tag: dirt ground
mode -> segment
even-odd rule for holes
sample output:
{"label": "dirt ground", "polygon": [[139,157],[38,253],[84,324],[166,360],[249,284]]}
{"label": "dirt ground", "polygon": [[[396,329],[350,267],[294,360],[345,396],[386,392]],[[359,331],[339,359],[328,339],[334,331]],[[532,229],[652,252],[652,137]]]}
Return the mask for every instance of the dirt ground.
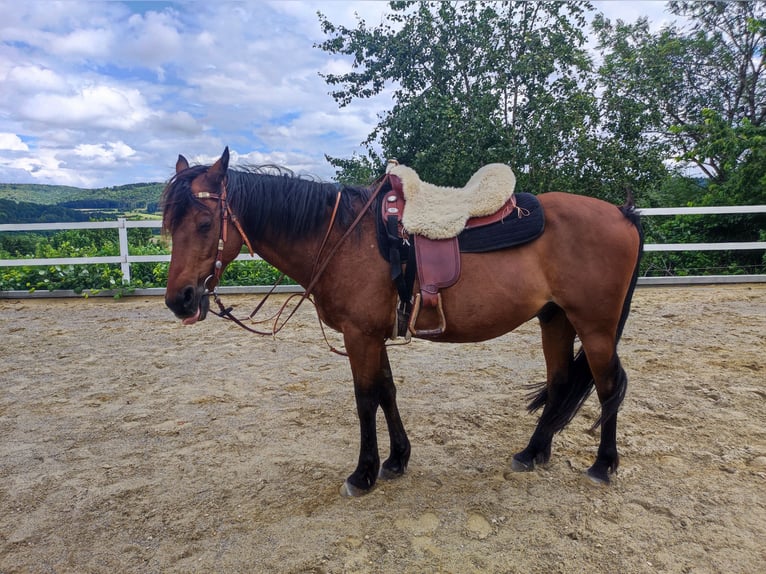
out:
{"label": "dirt ground", "polygon": [[[327,351],[309,305],[275,340],[255,337],[215,317],[184,328],[155,296],[123,299],[0,300],[0,572],[117,573],[262,572],[266,573],[597,572],[765,572],[766,548],[766,285],[739,286],[638,289],[620,350],[630,381],[617,432],[623,462],[610,487],[593,487],[582,474],[594,458],[598,439],[587,431],[599,412],[593,396],[568,428],[555,438],[552,463],[531,473],[509,473],[511,455],[525,445],[537,419],[525,413],[527,384],[545,379],[538,327],[533,321],[510,335],[485,343],[457,346],[417,342],[390,350],[400,407],[414,450],[407,475],[382,484],[361,500],[341,498],[338,488],[357,462],[358,430],[348,361]],[[243,312],[250,312],[256,296],[227,296]],[[380,415],[380,446],[389,444]]]}

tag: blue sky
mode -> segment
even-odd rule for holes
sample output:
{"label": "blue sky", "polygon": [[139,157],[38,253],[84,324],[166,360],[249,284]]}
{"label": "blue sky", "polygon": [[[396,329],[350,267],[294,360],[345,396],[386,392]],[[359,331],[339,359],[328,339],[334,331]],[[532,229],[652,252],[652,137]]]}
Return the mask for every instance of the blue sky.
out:
{"label": "blue sky", "polygon": [[[0,0],[0,163],[0,183],[39,183],[93,187],[169,179],[179,152],[195,163],[210,163],[228,144],[236,163],[275,163],[328,180],[335,174],[324,155],[351,157],[376,124],[380,113],[392,106],[388,93],[338,109],[319,73],[350,70],[349,60],[327,54],[312,46],[324,39],[316,13],[321,10],[334,23],[354,27],[357,13],[372,27],[381,21],[388,5],[379,1],[171,2]],[[663,2],[611,2],[593,2],[608,18],[632,21],[644,14],[657,27],[669,20]]]}

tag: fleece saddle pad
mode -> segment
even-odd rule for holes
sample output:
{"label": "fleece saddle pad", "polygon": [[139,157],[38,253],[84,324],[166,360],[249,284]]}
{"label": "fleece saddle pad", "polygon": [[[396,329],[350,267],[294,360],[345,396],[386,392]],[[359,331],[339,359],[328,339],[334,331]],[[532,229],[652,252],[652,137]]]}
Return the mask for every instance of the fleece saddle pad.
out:
{"label": "fleece saddle pad", "polygon": [[402,215],[402,224],[410,234],[435,240],[455,238],[465,227],[469,218],[490,216],[500,210],[512,196],[516,182],[515,175],[510,167],[504,164],[496,163],[486,165],[478,169],[463,188],[437,186],[423,181],[411,167],[391,162],[387,169],[387,173],[399,179],[406,206]]}

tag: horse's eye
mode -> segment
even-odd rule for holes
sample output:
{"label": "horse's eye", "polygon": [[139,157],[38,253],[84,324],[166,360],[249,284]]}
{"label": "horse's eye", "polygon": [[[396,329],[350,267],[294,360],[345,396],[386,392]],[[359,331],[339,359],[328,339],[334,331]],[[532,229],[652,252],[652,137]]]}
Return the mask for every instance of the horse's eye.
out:
{"label": "horse's eye", "polygon": [[206,234],[211,230],[212,226],[212,222],[209,220],[198,222],[197,229],[200,234]]}

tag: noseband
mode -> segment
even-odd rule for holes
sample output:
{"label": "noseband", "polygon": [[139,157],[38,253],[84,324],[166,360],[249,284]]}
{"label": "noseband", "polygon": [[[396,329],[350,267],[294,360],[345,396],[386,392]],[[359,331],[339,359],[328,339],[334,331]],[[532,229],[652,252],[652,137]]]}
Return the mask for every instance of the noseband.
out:
{"label": "noseband", "polygon": [[244,232],[236,215],[231,209],[227,199],[227,183],[225,177],[221,185],[221,192],[218,194],[207,192],[201,192],[193,195],[198,199],[210,199],[217,200],[221,216],[221,220],[218,244],[216,258],[213,268],[212,273],[208,275],[203,284],[206,295],[215,294],[218,285],[223,271],[223,252],[228,236],[228,222],[231,221],[234,225],[247,247],[251,256],[254,257],[255,253],[247,236]]}

